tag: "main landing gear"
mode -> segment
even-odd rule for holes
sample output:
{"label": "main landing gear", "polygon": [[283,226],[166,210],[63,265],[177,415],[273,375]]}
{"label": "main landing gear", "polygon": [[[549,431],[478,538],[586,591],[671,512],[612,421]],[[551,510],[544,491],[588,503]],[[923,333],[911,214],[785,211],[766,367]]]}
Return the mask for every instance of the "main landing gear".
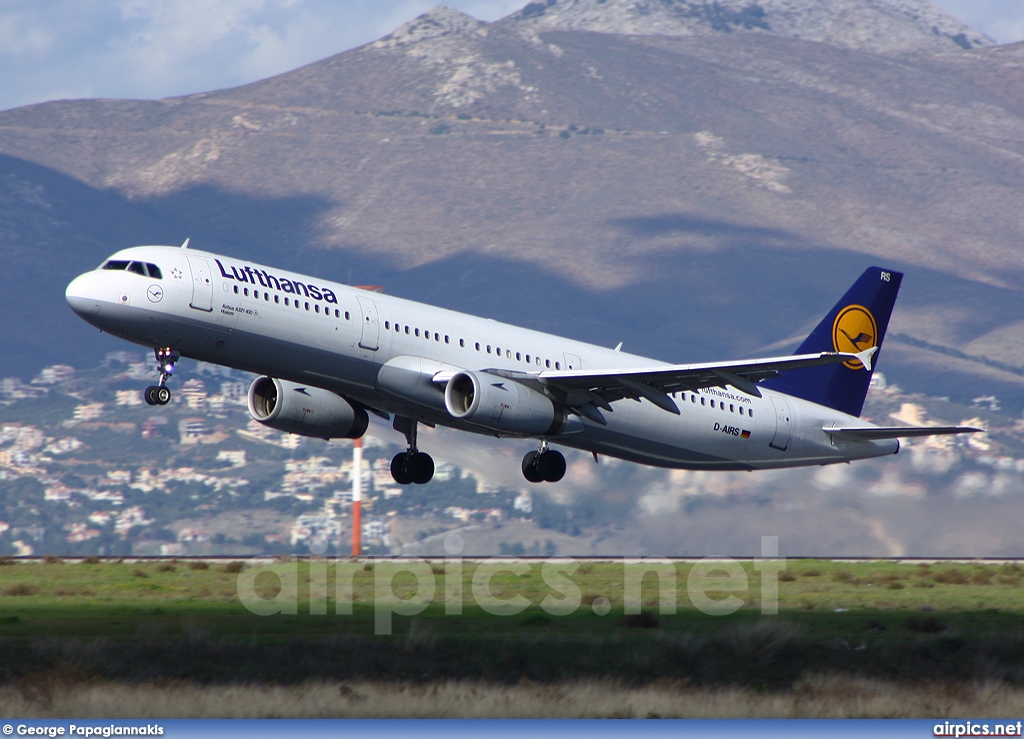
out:
{"label": "main landing gear", "polygon": [[408,445],[408,451],[397,454],[393,459],[391,465],[391,472],[394,479],[399,485],[413,484],[425,484],[432,479],[434,472],[434,463],[430,455],[417,450],[417,421],[410,419],[396,416],[393,424],[394,428],[402,433],[406,438]]}
{"label": "main landing gear", "polygon": [[180,357],[179,353],[169,348],[165,347],[155,349],[156,360],[160,377],[158,385],[147,387],[144,393],[145,402],[150,405],[165,405],[170,401],[171,393],[166,384],[173,372],[175,363]]}
{"label": "main landing gear", "polygon": [[539,451],[532,451],[526,454],[522,461],[522,471],[526,480],[532,483],[549,482],[558,482],[564,477],[566,470],[565,458],[559,451],[549,450],[547,440],[542,440]]}

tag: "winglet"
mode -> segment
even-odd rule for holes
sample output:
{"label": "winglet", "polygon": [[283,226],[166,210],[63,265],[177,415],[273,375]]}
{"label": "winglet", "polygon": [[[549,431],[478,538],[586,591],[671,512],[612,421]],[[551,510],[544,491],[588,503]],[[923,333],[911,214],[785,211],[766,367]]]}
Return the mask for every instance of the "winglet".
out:
{"label": "winglet", "polygon": [[872,357],[879,347],[876,345],[856,354],[857,358],[868,372],[872,372]]}

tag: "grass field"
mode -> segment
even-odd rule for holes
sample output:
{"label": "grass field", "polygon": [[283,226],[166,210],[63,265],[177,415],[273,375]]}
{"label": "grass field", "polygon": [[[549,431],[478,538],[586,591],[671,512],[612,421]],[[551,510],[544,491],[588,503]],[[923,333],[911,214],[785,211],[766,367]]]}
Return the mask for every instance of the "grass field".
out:
{"label": "grass field", "polygon": [[[493,572],[487,588],[495,599],[525,598],[523,611],[508,616],[487,612],[478,562],[419,565],[436,590],[428,602],[404,563],[385,562],[342,565],[342,583],[353,577],[351,614],[336,614],[337,567],[328,562],[290,562],[243,571],[241,575],[267,603],[294,604],[295,613],[255,616],[238,600],[239,563],[162,562],[20,563],[0,567],[0,712],[10,716],[452,716],[908,716],[1017,715],[1024,711],[1024,571],[1018,564],[939,564],[856,563],[800,560],[778,575],[778,615],[762,613],[771,599],[770,578],[747,561],[730,591],[721,579],[704,585],[713,602],[732,596],[738,608],[728,615],[710,616],[693,606],[688,589],[693,563],[675,563],[661,573],[677,602],[674,614],[661,609],[671,601],[654,572],[642,577],[641,613],[625,613],[629,577],[622,563],[583,562],[568,578],[578,589],[579,606],[557,616],[539,606],[563,603],[570,588],[531,561],[521,574]],[[380,587],[394,594],[388,610],[416,611],[415,616],[392,615],[390,635],[380,635]],[[324,615],[311,614],[326,592]],[[297,598],[283,598],[292,581]]]}

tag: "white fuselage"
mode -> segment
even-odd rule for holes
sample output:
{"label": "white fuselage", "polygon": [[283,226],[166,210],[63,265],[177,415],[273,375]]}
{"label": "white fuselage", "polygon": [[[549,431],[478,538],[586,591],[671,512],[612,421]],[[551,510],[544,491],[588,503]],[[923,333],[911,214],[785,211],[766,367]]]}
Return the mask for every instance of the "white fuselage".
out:
{"label": "white fuselage", "polygon": [[[418,365],[426,377],[442,371],[495,369],[528,372],[546,369],[622,369],[660,366],[663,362],[354,287],[189,249],[148,245],[124,250],[110,258],[158,264],[161,279],[125,271],[96,270],[79,276],[68,286],[67,299],[79,316],[108,333],[149,347],[170,347],[186,357],[326,389],[377,410],[434,424],[483,433],[487,431],[455,420],[431,395],[402,398],[380,392],[377,379],[384,364],[394,360],[405,367]],[[765,388],[758,397],[727,387],[672,394],[681,414],[669,413],[645,400],[615,400],[605,426],[584,418],[571,432],[548,439],[553,443],[661,467],[731,470],[762,469],[834,463],[892,454],[900,449],[897,440],[836,441],[821,428],[864,424],[853,416]]]}

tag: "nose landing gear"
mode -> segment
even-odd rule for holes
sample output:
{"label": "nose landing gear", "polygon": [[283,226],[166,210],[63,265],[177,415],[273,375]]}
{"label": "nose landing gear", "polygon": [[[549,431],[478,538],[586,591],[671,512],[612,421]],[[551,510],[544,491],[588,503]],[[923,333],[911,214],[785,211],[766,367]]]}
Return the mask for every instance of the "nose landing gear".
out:
{"label": "nose landing gear", "polygon": [[400,453],[393,458],[391,465],[391,472],[394,480],[401,485],[413,483],[418,484],[425,484],[432,479],[434,472],[434,463],[429,454],[418,451],[416,447],[417,437],[417,421],[396,416],[393,427],[405,435],[409,447],[407,451]]}
{"label": "nose landing gear", "polygon": [[158,369],[160,376],[158,385],[147,387],[144,393],[145,402],[150,405],[165,405],[170,401],[171,392],[166,385],[173,372],[176,361],[180,358],[180,354],[167,347],[154,349]]}
{"label": "nose landing gear", "polygon": [[560,452],[548,449],[548,441],[542,440],[539,451],[531,451],[524,456],[522,463],[522,471],[526,480],[532,483],[549,482],[558,482],[564,477],[566,470],[566,464],[564,456]]}

